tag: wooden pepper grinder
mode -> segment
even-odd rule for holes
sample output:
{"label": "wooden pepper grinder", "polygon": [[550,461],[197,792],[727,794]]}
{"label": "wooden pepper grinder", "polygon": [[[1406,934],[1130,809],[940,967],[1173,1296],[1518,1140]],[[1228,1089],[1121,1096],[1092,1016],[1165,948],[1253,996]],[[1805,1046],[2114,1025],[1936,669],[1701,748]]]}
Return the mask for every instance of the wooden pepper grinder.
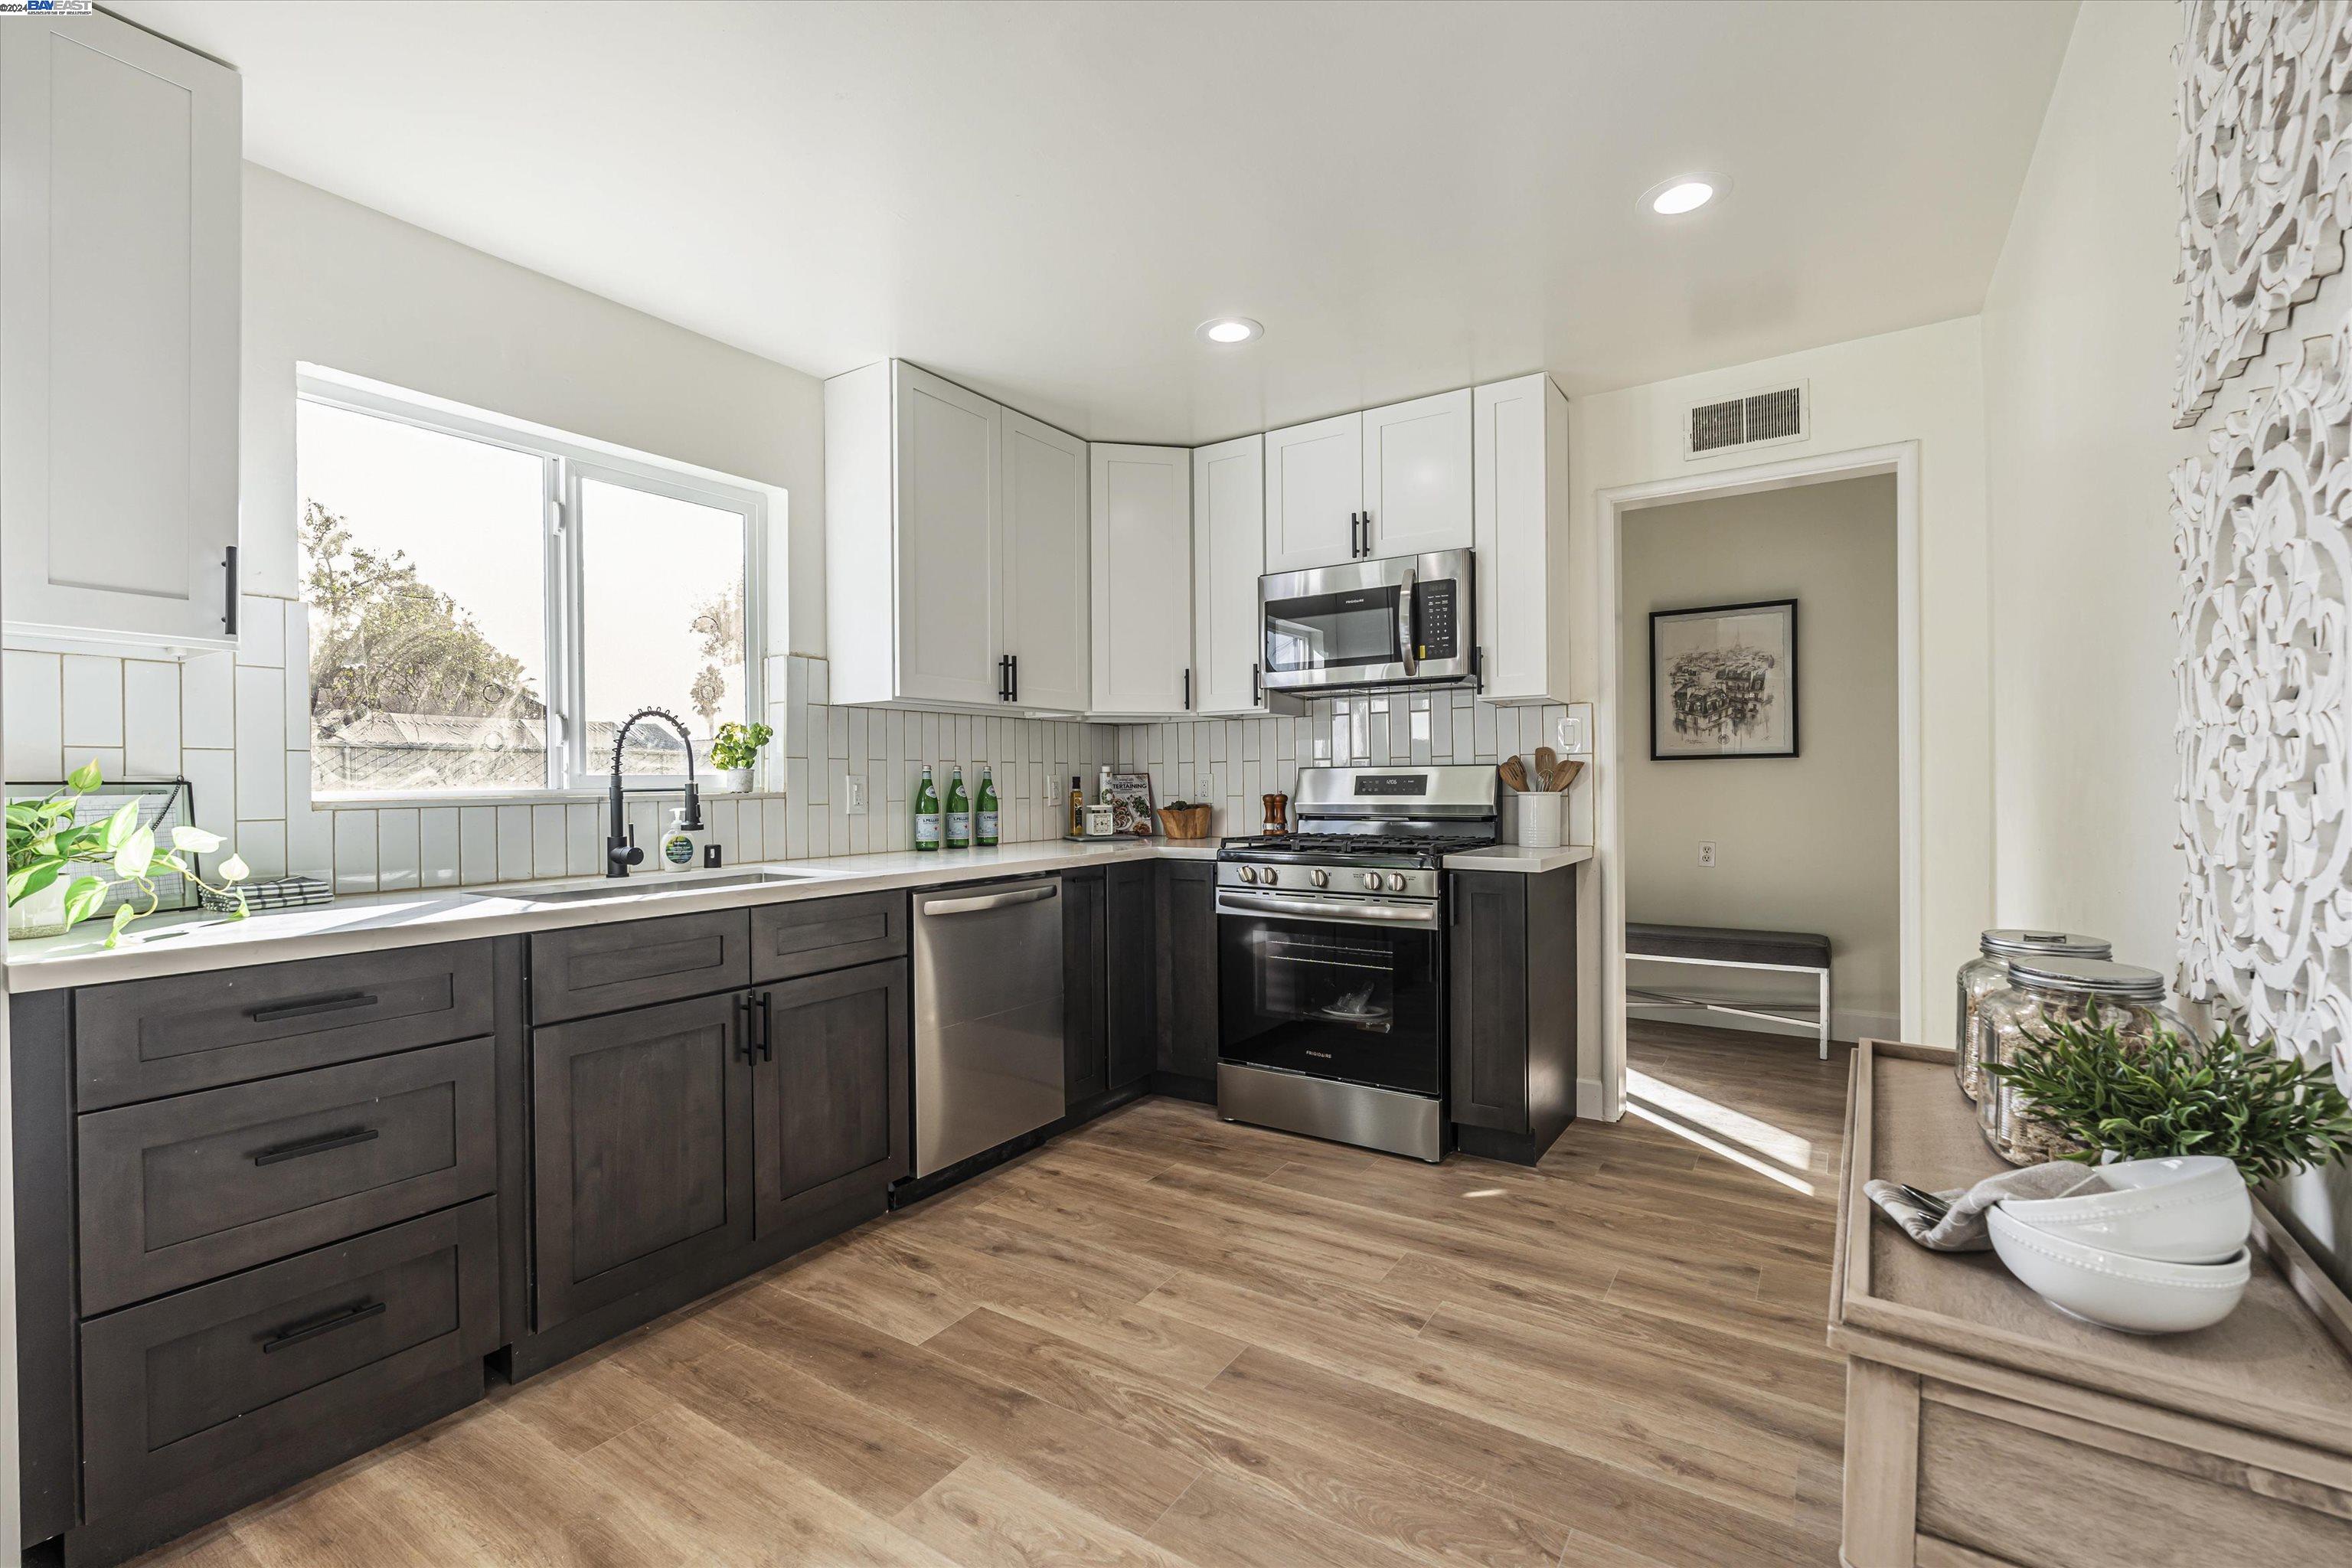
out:
{"label": "wooden pepper grinder", "polygon": [[1262,831],[1265,836],[1279,836],[1287,832],[1287,816],[1288,796],[1285,794],[1277,792],[1265,795],[1262,798],[1264,815]]}

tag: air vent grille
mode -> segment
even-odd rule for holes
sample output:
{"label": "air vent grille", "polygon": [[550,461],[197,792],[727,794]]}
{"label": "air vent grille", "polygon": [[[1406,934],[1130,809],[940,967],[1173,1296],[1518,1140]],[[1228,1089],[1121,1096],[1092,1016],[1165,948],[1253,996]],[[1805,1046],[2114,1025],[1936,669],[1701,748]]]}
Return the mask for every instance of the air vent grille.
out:
{"label": "air vent grille", "polygon": [[1685,456],[1691,458],[1731,448],[1801,440],[1807,435],[1805,383],[1799,383],[1689,408],[1685,420]]}

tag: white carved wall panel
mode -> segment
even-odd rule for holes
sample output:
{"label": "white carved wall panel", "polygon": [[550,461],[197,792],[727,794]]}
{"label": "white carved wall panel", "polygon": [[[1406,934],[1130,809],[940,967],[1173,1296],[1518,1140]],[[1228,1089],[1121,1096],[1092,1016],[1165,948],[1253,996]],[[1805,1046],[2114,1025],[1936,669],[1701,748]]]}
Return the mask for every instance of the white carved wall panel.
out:
{"label": "white carved wall panel", "polygon": [[2320,280],[2345,266],[2344,227],[2352,210],[2352,144],[2344,132],[2352,110],[2352,3],[2342,0],[2187,0],[2185,37],[2177,55],[2181,130],[2176,173],[2181,188],[2180,270],[2185,294],[2175,395],[2176,426],[2192,426],[2210,405],[2220,386],[2263,352],[2267,334],[2285,324],[2294,306],[2310,300]]}
{"label": "white carved wall panel", "polygon": [[[2209,434],[2205,457],[2184,463],[2174,476],[2175,545],[2180,571],[2179,687],[2179,811],[2188,870],[2179,932],[2182,990],[2312,1062],[2331,1059],[2337,1081],[2352,1091],[2352,321],[2297,324],[2309,336]],[[2223,383],[2264,353],[2265,340],[2344,263],[2344,226],[2352,194],[2352,0],[2282,4],[2185,0],[2186,37],[2179,50],[2183,316],[2176,407],[2181,426],[2196,423]]]}

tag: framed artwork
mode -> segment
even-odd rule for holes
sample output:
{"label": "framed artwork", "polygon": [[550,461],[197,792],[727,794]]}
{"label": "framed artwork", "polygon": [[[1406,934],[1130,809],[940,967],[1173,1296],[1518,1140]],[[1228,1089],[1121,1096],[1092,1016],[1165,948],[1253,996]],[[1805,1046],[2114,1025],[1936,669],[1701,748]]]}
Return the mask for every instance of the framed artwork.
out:
{"label": "framed artwork", "polygon": [[1650,752],[1652,760],[1748,757],[1795,757],[1799,755],[1796,599],[1786,599],[1651,613]]}
{"label": "framed artwork", "polygon": [[1113,807],[1113,834],[1150,837],[1157,833],[1157,820],[1150,776],[1145,772],[1113,772],[1104,803]]}

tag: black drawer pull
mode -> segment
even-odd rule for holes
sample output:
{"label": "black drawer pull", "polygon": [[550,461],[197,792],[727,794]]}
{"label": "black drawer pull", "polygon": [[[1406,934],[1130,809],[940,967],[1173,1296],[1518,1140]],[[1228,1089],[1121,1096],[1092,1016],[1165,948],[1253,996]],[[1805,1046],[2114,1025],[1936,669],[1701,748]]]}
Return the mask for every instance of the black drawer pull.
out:
{"label": "black drawer pull", "polygon": [[264,1341],[260,1348],[265,1355],[320,1336],[383,1314],[388,1310],[385,1302],[378,1300],[333,1312],[306,1323],[289,1328]]}
{"label": "black drawer pull", "polygon": [[268,1023],[376,1005],[378,999],[375,994],[362,993],[351,993],[314,1000],[252,1009],[247,1014],[249,1020],[257,1023]]}
{"label": "black drawer pull", "polygon": [[263,1166],[328,1152],[373,1141],[380,1136],[379,1131],[373,1128],[359,1128],[326,1134],[319,1138],[269,1148],[252,1155],[255,1166]]}

